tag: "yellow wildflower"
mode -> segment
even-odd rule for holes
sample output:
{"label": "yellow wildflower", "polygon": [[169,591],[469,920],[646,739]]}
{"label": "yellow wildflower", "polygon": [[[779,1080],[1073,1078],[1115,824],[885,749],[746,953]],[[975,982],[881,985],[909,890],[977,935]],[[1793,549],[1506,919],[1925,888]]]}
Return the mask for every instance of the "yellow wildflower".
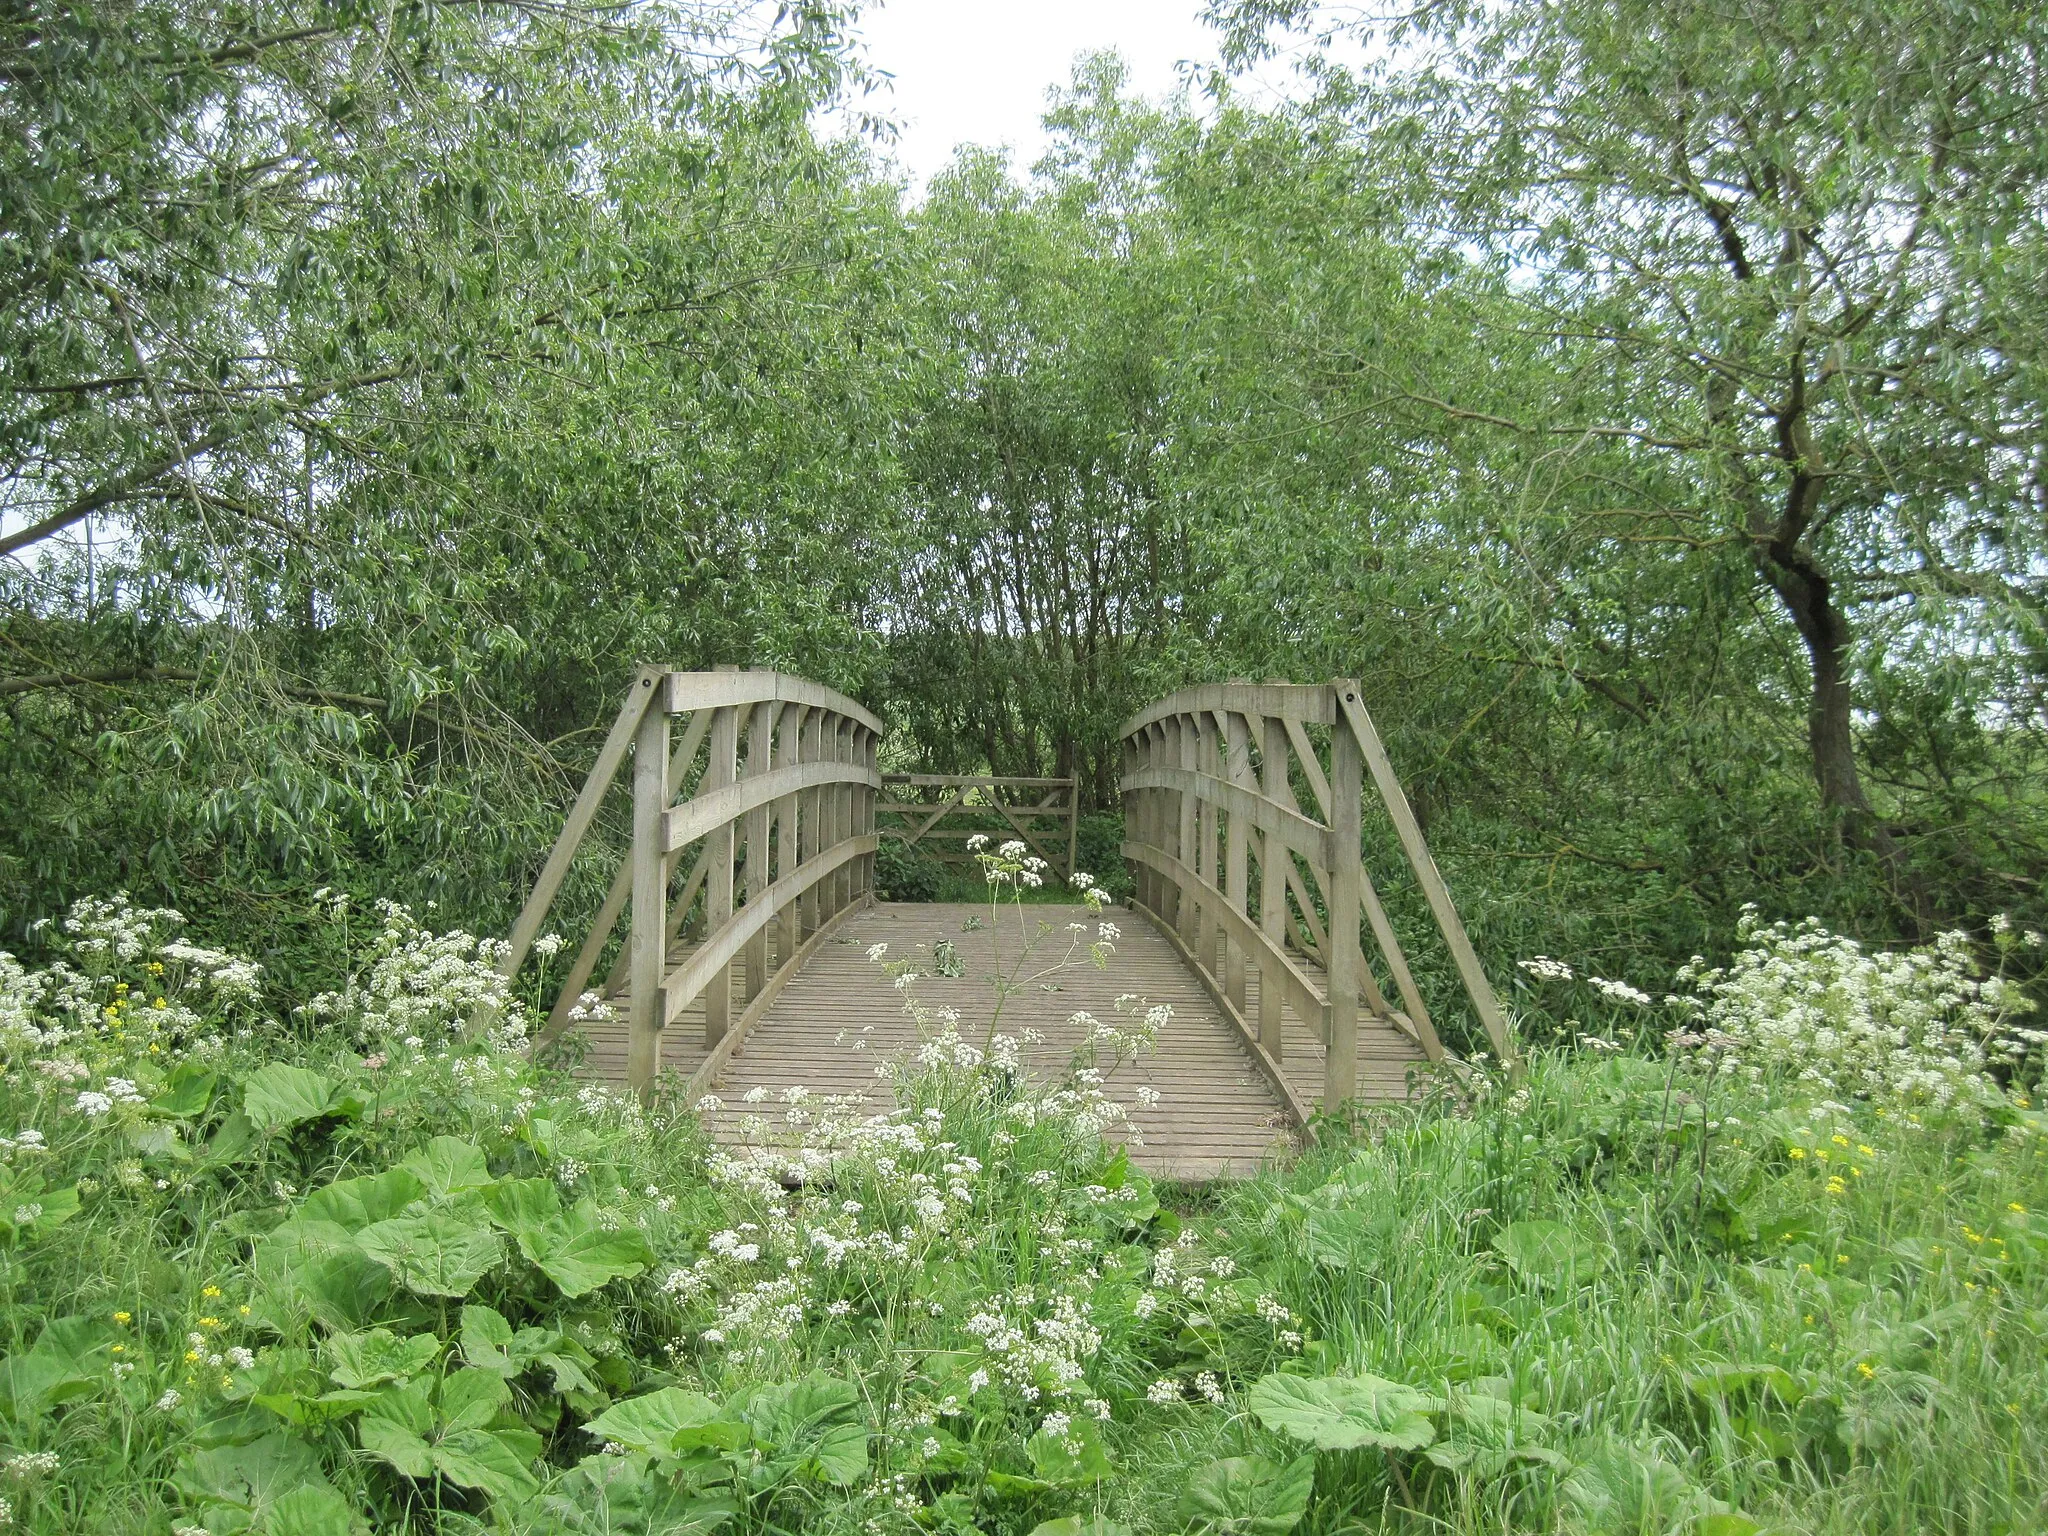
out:
{"label": "yellow wildflower", "polygon": [[118,1343],[110,1346],[110,1352],[117,1354],[126,1353],[126,1345]]}
{"label": "yellow wildflower", "polygon": [[1871,1146],[1859,1144],[1856,1149],[1859,1155],[1867,1157],[1875,1157],[1875,1150]]}
{"label": "yellow wildflower", "polygon": [[203,1316],[199,1320],[199,1327],[210,1329],[221,1327],[219,1318],[209,1316]]}
{"label": "yellow wildflower", "polygon": [[2008,1211],[2018,1214],[2025,1214],[2027,1209],[2023,1204],[2017,1201],[2013,1201],[2008,1203],[2007,1207]]}
{"label": "yellow wildflower", "polygon": [[1858,1363],[1857,1369],[1860,1375],[1866,1379],[1875,1378],[1876,1370],[1868,1361]]}
{"label": "yellow wildflower", "polygon": [[122,1310],[112,1313],[113,1321],[120,1325],[125,1326],[132,1322],[132,1316],[128,1311]]}
{"label": "yellow wildflower", "polygon": [[223,1293],[218,1286],[209,1284],[202,1288],[201,1295],[206,1298],[219,1298]]}
{"label": "yellow wildflower", "polygon": [[1831,1141],[1836,1145],[1845,1148],[1851,1145],[1849,1138],[1838,1133],[1831,1137]]}
{"label": "yellow wildflower", "polygon": [[1788,1148],[1788,1157],[1794,1160],[1803,1160],[1806,1155],[1805,1149],[1800,1147],[1795,1146]]}
{"label": "yellow wildflower", "polygon": [[196,1350],[187,1350],[184,1357],[187,1362],[197,1362],[200,1358],[200,1353]]}
{"label": "yellow wildflower", "polygon": [[249,1305],[244,1304],[239,1306],[237,1310],[239,1315],[246,1317],[251,1314],[251,1309]]}

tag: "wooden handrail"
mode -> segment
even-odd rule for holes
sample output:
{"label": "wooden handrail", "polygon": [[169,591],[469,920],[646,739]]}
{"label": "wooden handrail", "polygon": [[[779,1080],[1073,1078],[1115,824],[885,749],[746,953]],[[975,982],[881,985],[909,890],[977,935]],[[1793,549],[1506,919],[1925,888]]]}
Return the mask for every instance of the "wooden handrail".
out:
{"label": "wooden handrail", "polygon": [[[625,946],[604,985],[608,999],[628,996],[628,1083],[645,1095],[660,1071],[662,1032],[693,999],[703,995],[706,1045],[729,1056],[735,967],[744,999],[753,1003],[785,978],[810,940],[853,906],[871,900],[875,843],[872,809],[882,783],[876,759],[883,722],[855,702],[822,685],[774,671],[682,672],[642,667],[515,925],[508,974],[526,957],[620,770],[631,760],[632,838],[549,1015],[549,1031],[562,1028],[622,917],[629,919]],[[703,940],[686,960],[671,969],[667,952],[702,890]],[[670,915],[671,889],[686,846],[702,844]],[[670,722],[678,714],[691,719],[672,754]],[[761,1013],[749,1006],[740,1012],[741,1029]]]}
{"label": "wooden handrail", "polygon": [[[1504,1061],[1514,1061],[1513,1041],[1353,679],[1320,685],[1232,682],[1179,690],[1135,713],[1121,726],[1126,837],[1123,853],[1134,869],[1138,905],[1195,965],[1205,985],[1250,1036],[1261,1061],[1281,1061],[1283,1010],[1291,1010],[1325,1042],[1324,1106],[1333,1110],[1357,1090],[1357,1026],[1361,1012],[1405,1030],[1433,1061],[1445,1055],[1394,929],[1362,860],[1362,815],[1368,778],[1387,814],[1456,965],[1476,1017]],[[1326,977],[1319,987],[1287,952],[1294,926],[1290,897]],[[1367,961],[1362,931],[1387,963],[1403,1008],[1389,1006]],[[1261,979],[1257,1030],[1245,1016],[1247,959],[1257,964]],[[1294,860],[1298,854],[1319,885],[1326,926]],[[1308,733],[1311,726],[1329,727],[1327,764]],[[1297,782],[1315,806],[1304,812]]]}

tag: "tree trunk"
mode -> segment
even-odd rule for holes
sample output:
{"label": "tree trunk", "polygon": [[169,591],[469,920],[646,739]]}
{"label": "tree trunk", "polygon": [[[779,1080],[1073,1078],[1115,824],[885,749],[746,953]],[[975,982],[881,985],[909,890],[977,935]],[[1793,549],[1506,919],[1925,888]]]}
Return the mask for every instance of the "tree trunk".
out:
{"label": "tree trunk", "polygon": [[1838,814],[1847,844],[1878,856],[1891,878],[1897,896],[1923,930],[1931,919],[1925,892],[1906,869],[1903,849],[1872,808],[1862,784],[1852,736],[1852,692],[1849,674],[1850,627],[1835,599],[1830,580],[1808,551],[1775,539],[1762,547],[1757,558],[1761,574],[1783,601],[1805,645],[1811,673],[1808,731],[1811,762],[1824,807]]}

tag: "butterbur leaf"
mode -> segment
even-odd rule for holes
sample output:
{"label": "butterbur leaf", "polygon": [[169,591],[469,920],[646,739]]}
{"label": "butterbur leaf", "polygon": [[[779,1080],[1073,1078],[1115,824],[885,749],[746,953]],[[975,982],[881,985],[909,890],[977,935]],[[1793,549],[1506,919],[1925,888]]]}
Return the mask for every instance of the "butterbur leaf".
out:
{"label": "butterbur leaf", "polygon": [[1026,1442],[1026,1449],[1038,1477],[1049,1483],[1065,1487],[1078,1487],[1093,1484],[1112,1475],[1114,1469],[1102,1444],[1095,1419],[1076,1416],[1062,1433],[1053,1434],[1041,1429]]}
{"label": "butterbur leaf", "polygon": [[1368,1375],[1313,1378],[1276,1374],[1261,1379],[1249,1392],[1248,1405],[1264,1425],[1326,1450],[1346,1450],[1369,1446],[1395,1450],[1420,1450],[1436,1437],[1430,1414],[1441,1410],[1441,1400],[1406,1386]]}
{"label": "butterbur leaf", "polygon": [[506,1379],[516,1376],[524,1366],[508,1353],[515,1337],[513,1328],[504,1317],[492,1308],[471,1304],[461,1308],[461,1345],[464,1358],[472,1366],[491,1371]]}
{"label": "butterbur leaf", "polygon": [[455,1371],[443,1379],[436,1393],[436,1421],[447,1429],[487,1427],[510,1396],[510,1390],[503,1378],[483,1370],[467,1368]]}
{"label": "butterbur leaf", "polygon": [[1692,1523],[1707,1517],[1734,1513],[1729,1506],[1701,1491],[1684,1471],[1646,1450],[1619,1445],[1598,1453],[1574,1468],[1564,1483],[1564,1492],[1591,1530],[1606,1536],[1636,1536],[1637,1532],[1693,1529]]}
{"label": "butterbur leaf", "polygon": [[149,1108],[152,1113],[172,1118],[192,1118],[203,1114],[210,1104],[218,1081],[217,1075],[192,1061],[180,1062],[169,1075],[165,1087],[150,1099]]}
{"label": "butterbur leaf", "polygon": [[[473,1428],[451,1430],[432,1447],[434,1470],[453,1483],[480,1490],[495,1499],[518,1499],[530,1497],[540,1485],[529,1464],[524,1436],[516,1444],[513,1435]],[[530,1443],[537,1453],[538,1441],[534,1438]]]}
{"label": "butterbur leaf", "polygon": [[360,1389],[408,1379],[421,1373],[433,1364],[440,1352],[440,1340],[433,1333],[424,1333],[402,1340],[389,1329],[379,1327],[363,1334],[335,1333],[321,1346],[331,1379],[343,1387]]}
{"label": "butterbur leaf", "polygon": [[399,1166],[415,1176],[434,1198],[443,1199],[466,1192],[486,1189],[494,1184],[483,1152],[471,1143],[449,1136],[436,1136],[427,1146],[404,1159]]}
{"label": "butterbur leaf", "polygon": [[349,1536],[357,1528],[353,1512],[344,1496],[330,1485],[316,1484],[291,1489],[278,1497],[272,1505],[264,1527],[265,1536]]}
{"label": "butterbur leaf", "polygon": [[18,1417],[93,1393],[107,1378],[115,1329],[100,1319],[74,1316],[56,1319],[46,1323],[31,1348],[0,1361],[0,1397],[4,1397]]}
{"label": "butterbur leaf", "polygon": [[1511,1223],[1494,1235],[1493,1246],[1522,1279],[1539,1284],[1568,1283],[1577,1278],[1588,1278],[1600,1268],[1606,1250],[1565,1224],[1553,1221],[1534,1220]]}
{"label": "butterbur leaf", "polygon": [[1703,1365],[1685,1374],[1687,1388],[1702,1398],[1736,1398],[1752,1393],[1767,1393],[1786,1406],[1796,1406],[1805,1395],[1805,1389],[1799,1381],[1782,1367],[1769,1363],[1733,1364],[1735,1363]]}
{"label": "butterbur leaf", "polygon": [[607,1231],[595,1203],[586,1200],[564,1215],[553,1217],[536,1227],[514,1233],[521,1252],[544,1272],[568,1298],[582,1297],[616,1278],[631,1278],[643,1272],[655,1258],[644,1234],[637,1226],[625,1225]]}
{"label": "butterbur leaf", "polygon": [[1498,1397],[1461,1392],[1450,1402],[1448,1433],[1425,1449],[1425,1458],[1440,1468],[1484,1480],[1496,1478],[1517,1462],[1561,1466],[1565,1458],[1541,1444],[1551,1425],[1547,1417]]}
{"label": "butterbur leaf", "polygon": [[553,1181],[545,1179],[508,1179],[497,1180],[484,1193],[485,1206],[493,1222],[516,1238],[539,1231],[561,1212],[560,1198]]}
{"label": "butterbur leaf", "polygon": [[243,1110],[256,1130],[265,1131],[287,1128],[338,1112],[343,1106],[344,1092],[339,1082],[313,1070],[284,1063],[272,1063],[256,1070],[243,1080],[244,1098]]}
{"label": "butterbur leaf", "polygon": [[378,1174],[338,1181],[310,1194],[295,1214],[293,1220],[330,1222],[350,1233],[358,1233],[373,1224],[402,1215],[409,1206],[426,1196],[426,1186],[410,1171],[400,1166]]}
{"label": "butterbur leaf", "polygon": [[186,1457],[172,1481],[187,1502],[201,1507],[222,1506],[263,1520],[291,1491],[317,1487],[328,1488],[319,1454],[309,1445],[283,1432],[270,1432],[244,1444],[222,1444],[195,1450]]}
{"label": "butterbur leaf", "polygon": [[1033,1528],[1029,1536],[1133,1536],[1129,1528],[1115,1522],[1098,1513],[1090,1515],[1073,1515],[1043,1522]]}
{"label": "butterbur leaf", "polygon": [[499,1237],[485,1226],[467,1222],[440,1210],[425,1215],[381,1221],[362,1231],[357,1240],[363,1252],[387,1268],[398,1283],[420,1295],[459,1297],[467,1295],[481,1277],[500,1262],[503,1254]]}
{"label": "butterbur leaf", "polygon": [[1282,1466],[1256,1455],[1219,1460],[1196,1472],[1181,1505],[1182,1517],[1215,1536],[1283,1536],[1302,1520],[1314,1487],[1314,1455],[1304,1455]]}
{"label": "butterbur leaf", "polygon": [[676,1453],[710,1443],[733,1449],[747,1441],[747,1426],[726,1420],[717,1404],[706,1396],[671,1386],[618,1403],[583,1426],[586,1433],[639,1452]]}

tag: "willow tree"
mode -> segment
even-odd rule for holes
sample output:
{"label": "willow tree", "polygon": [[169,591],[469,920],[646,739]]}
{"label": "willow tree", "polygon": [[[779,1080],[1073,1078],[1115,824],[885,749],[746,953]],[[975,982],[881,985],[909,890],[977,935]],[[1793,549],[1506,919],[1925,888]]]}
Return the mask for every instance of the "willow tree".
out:
{"label": "willow tree", "polygon": [[[1515,439],[1530,466],[1499,530],[1562,571],[1653,543],[1709,565],[1735,559],[1796,639],[1805,660],[1805,748],[1819,799],[1850,844],[1872,854],[1922,918],[1931,900],[1901,841],[1962,813],[1986,827],[2029,798],[2008,771],[2043,723],[2044,357],[2048,256],[2040,213],[2048,197],[2048,23],[2036,5],[1818,1],[1761,8],[1712,0],[1431,5],[1384,24],[1287,0],[1223,6],[1240,52],[1255,52],[1289,24],[1370,41],[1376,65],[1352,70],[1323,53],[1317,115],[1358,138],[1381,169],[1377,184],[1426,242],[1493,265],[1511,302],[1493,311],[1484,340],[1503,359],[1546,356],[1554,386],[1531,396],[1524,369],[1470,370],[1450,381],[1393,357],[1365,361],[1383,409]],[[1885,715],[1911,674],[1939,674],[1950,734],[1999,736],[2001,763],[1966,784],[1936,779],[1941,740],[1911,741],[1914,710]],[[1865,766],[1889,727],[1934,800],[1874,799]],[[2003,862],[2038,868],[2044,852],[2034,834],[2013,827]],[[1739,622],[1752,594],[1735,583],[1716,622]],[[1598,625],[1578,632],[1571,646],[1597,672]]]}

